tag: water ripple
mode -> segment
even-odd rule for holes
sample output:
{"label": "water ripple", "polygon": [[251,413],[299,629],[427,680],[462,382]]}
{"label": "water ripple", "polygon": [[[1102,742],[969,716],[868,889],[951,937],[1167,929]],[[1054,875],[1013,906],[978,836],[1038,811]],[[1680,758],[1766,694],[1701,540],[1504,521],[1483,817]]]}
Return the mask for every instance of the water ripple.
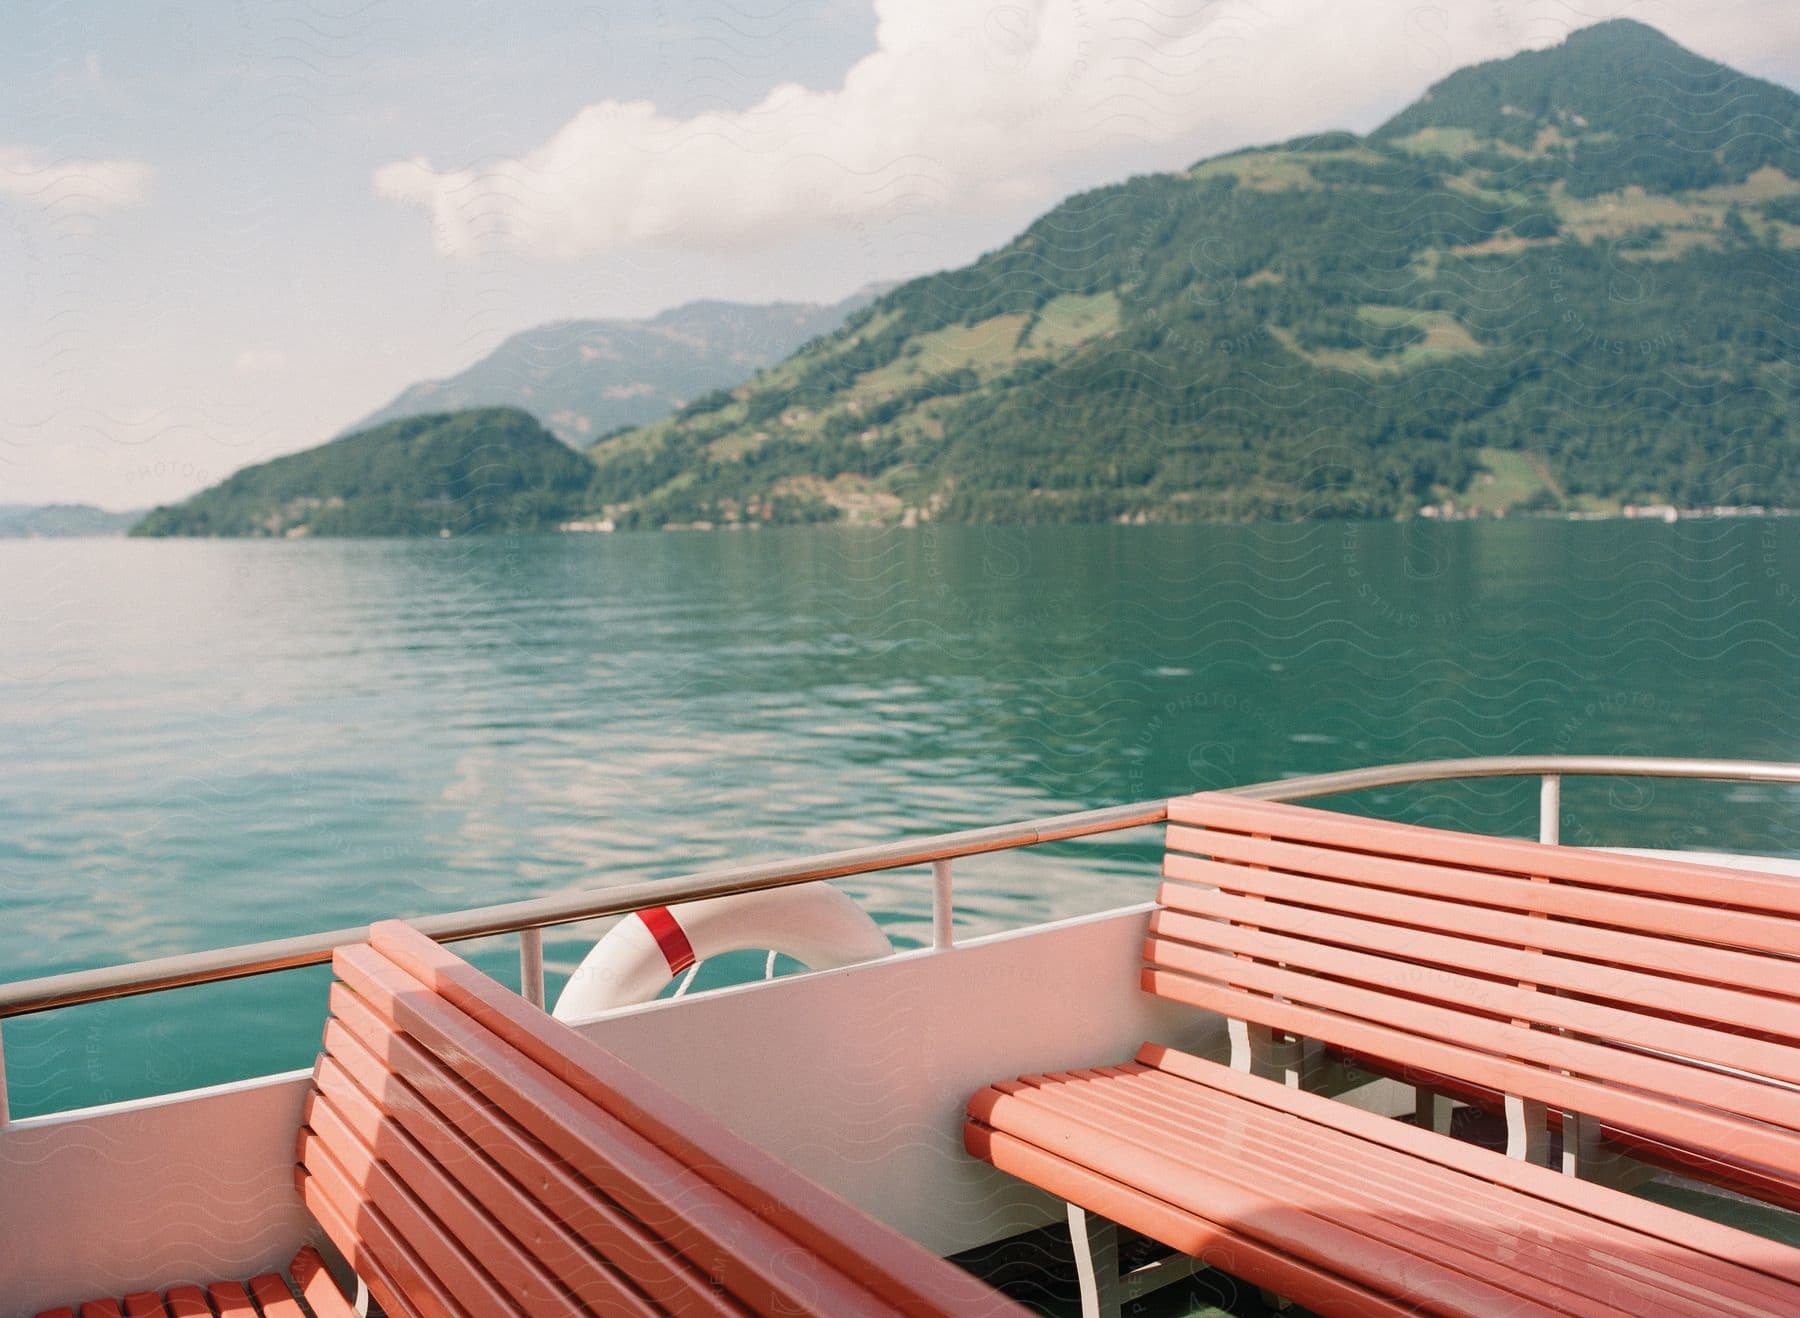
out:
{"label": "water ripple", "polygon": [[[173,542],[0,543],[0,980],[633,880],[1296,773],[1431,756],[1538,752],[1800,757],[1800,520],[1658,524],[1500,523],[858,531],[284,544]],[[301,1065],[316,1045],[318,976],[282,976],[9,1023],[6,1036],[15,1110],[25,1112]],[[959,863],[959,927],[975,933],[1145,898],[1154,890],[1155,840],[1145,836]],[[1800,851],[1800,802],[1792,792],[1661,787],[1634,792],[1570,783],[1574,839]],[[1527,832],[1529,788],[1488,782],[1384,795],[1362,805],[1423,821]],[[920,870],[845,882],[906,943],[929,937],[930,901]],[[597,930],[584,926],[549,939],[551,969],[569,970]],[[513,948],[499,939],[476,950],[490,971],[513,976]]]}

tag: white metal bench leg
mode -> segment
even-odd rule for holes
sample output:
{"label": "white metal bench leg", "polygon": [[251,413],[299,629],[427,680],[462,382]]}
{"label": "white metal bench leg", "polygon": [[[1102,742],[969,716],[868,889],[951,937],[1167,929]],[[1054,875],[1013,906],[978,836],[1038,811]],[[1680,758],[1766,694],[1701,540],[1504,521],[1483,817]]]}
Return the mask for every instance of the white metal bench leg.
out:
{"label": "white metal bench leg", "polygon": [[1442,1093],[1423,1087],[1417,1087],[1416,1123],[1422,1127],[1447,1136],[1451,1133],[1455,1102]]}
{"label": "white metal bench leg", "polygon": [[1507,1127],[1507,1156],[1524,1160],[1539,1166],[1546,1166],[1548,1154],[1547,1108],[1543,1103],[1509,1094],[1505,1098],[1505,1111]]}
{"label": "white metal bench leg", "polygon": [[1273,1033],[1270,1027],[1233,1018],[1228,1020],[1228,1036],[1230,1043],[1230,1065],[1232,1069],[1251,1074],[1271,1077],[1275,1069],[1273,1055]]}
{"label": "white metal bench leg", "polygon": [[1081,1293],[1081,1310],[1083,1318],[1121,1318],[1123,1297],[1120,1281],[1117,1226],[1111,1221],[1071,1203],[1067,1205],[1068,1222]]}
{"label": "white metal bench leg", "polygon": [[1288,1087],[1310,1092],[1316,1091],[1322,1083],[1326,1065],[1325,1049],[1321,1041],[1298,1036],[1285,1046],[1285,1051],[1281,1057],[1283,1082]]}
{"label": "white metal bench leg", "polygon": [[1228,1022],[1228,1035],[1231,1047],[1230,1066],[1234,1069],[1261,1077],[1280,1081],[1289,1087],[1310,1090],[1317,1088],[1324,1075],[1326,1058],[1322,1042],[1301,1037],[1293,1038],[1278,1034],[1267,1026],[1231,1018]]}
{"label": "white metal bench leg", "polygon": [[1604,1181],[1606,1177],[1600,1161],[1599,1121],[1588,1115],[1565,1112],[1563,1116],[1562,1171],[1566,1174],[1584,1179]]}

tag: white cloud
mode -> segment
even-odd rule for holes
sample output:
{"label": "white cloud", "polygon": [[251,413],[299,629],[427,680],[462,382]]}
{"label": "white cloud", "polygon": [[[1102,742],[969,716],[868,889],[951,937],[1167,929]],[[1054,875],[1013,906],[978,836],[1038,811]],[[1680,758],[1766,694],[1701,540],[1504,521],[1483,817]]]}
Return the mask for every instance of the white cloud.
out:
{"label": "white cloud", "polygon": [[0,146],[0,196],[14,197],[47,209],[94,211],[138,205],[148,198],[153,172],[145,163],[124,159],[46,158],[42,153],[29,148]]}
{"label": "white cloud", "polygon": [[[563,260],[630,246],[750,247],[907,214],[1048,202],[1075,186],[1118,177],[1121,159],[1182,164],[1225,147],[1333,127],[1372,126],[1374,109],[1392,110],[1459,66],[1554,42],[1611,12],[1573,13],[1562,0],[1528,0],[1519,6],[1395,4],[1388,0],[1002,0],[876,0],[876,47],[828,91],[782,84],[749,109],[674,117],[647,101],[602,100],[583,109],[545,142],[519,157],[445,169],[419,158],[387,164],[373,175],[380,196],[429,211],[436,248],[450,257],[509,250]],[[1684,15],[1623,0],[1612,8],[1665,26],[1681,41]],[[1768,0],[1737,0],[1733,32]]]}
{"label": "white cloud", "polygon": [[1013,202],[1051,195],[1050,168],[1123,142],[1156,143],[1188,133],[1238,100],[1244,40],[1272,23],[1256,7],[1163,0],[1033,0],[978,6],[963,0],[877,0],[877,49],[847,70],[840,88],[818,91],[782,84],[749,109],[674,118],[645,101],[603,100],[584,109],[541,145],[519,158],[445,170],[417,157],[378,169],[374,183],[381,196],[428,209],[438,250],[459,256],[502,247],[564,259],[633,244],[692,246],[749,245],[907,210]]}

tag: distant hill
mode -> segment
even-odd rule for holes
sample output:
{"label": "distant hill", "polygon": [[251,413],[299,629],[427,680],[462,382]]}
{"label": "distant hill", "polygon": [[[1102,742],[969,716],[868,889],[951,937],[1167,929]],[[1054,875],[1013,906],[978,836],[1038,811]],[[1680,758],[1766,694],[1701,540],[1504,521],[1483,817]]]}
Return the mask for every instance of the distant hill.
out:
{"label": "distant hill", "polygon": [[1142,520],[1612,509],[1625,502],[1800,505],[1793,332],[1800,224],[1800,96],[1700,57],[1638,22],[1612,21],[1573,34],[1561,45],[1452,73],[1370,136],[1329,132],[1075,195],[972,266],[907,282],[796,354],[663,420],[596,442],[597,498],[623,525],[789,520]]}
{"label": "distant hill", "polygon": [[488,406],[514,406],[534,414],[555,436],[580,447],[617,428],[657,420],[710,390],[739,381],[755,369],[777,361],[815,337],[834,330],[881,291],[870,287],[834,305],[783,302],[764,305],[711,301],[689,303],[644,320],[576,320],[540,326],[512,336],[490,355],[450,378],[411,385],[392,402],[350,428],[351,434],[397,418]]}
{"label": "distant hill", "polygon": [[248,468],[180,504],[153,510],[130,533],[142,536],[281,536],[434,535],[536,530],[553,527],[583,509],[593,471],[588,461],[549,434],[529,415],[516,409],[480,409],[394,421],[302,452]]}
{"label": "distant hill", "polygon": [[142,511],[114,512],[83,504],[56,504],[44,505],[0,504],[0,538],[48,538],[120,536],[143,515]]}

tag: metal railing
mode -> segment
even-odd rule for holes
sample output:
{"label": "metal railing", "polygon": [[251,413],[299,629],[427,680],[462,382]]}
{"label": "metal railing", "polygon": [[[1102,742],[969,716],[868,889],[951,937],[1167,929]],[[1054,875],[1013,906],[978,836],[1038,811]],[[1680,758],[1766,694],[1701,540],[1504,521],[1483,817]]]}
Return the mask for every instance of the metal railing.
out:
{"label": "metal railing", "polygon": [[[958,858],[1119,831],[1164,822],[1168,801],[1156,800],[786,860],[738,865],[677,878],[654,880],[413,919],[409,923],[441,943],[518,933],[523,995],[540,1006],[544,1004],[542,929],[664,905],[928,864],[933,867],[933,946],[944,949],[954,944],[951,862]],[[1560,837],[1560,783],[1564,777],[1587,776],[1670,778],[1800,785],[1800,764],[1751,761],[1623,757],[1513,756],[1424,761],[1295,777],[1226,790],[1260,800],[1294,801],[1388,787],[1479,778],[1540,777],[1540,840],[1553,843]],[[0,1020],[64,1007],[326,963],[335,949],[367,938],[367,925],[0,984]],[[5,1121],[4,1061],[0,1053],[0,1123]]]}

